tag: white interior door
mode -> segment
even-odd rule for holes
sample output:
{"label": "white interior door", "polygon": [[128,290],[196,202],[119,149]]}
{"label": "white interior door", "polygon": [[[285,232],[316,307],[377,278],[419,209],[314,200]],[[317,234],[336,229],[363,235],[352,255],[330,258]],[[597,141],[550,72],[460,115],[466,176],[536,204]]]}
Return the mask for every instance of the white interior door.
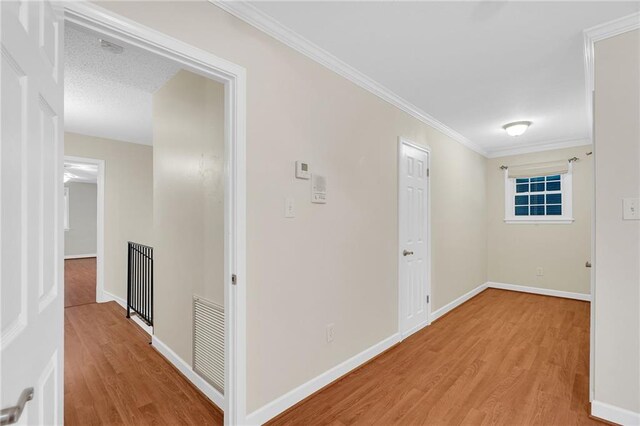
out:
{"label": "white interior door", "polygon": [[400,288],[399,292],[400,332],[404,338],[428,324],[429,318],[428,309],[430,268],[429,255],[429,228],[428,224],[429,200],[428,172],[429,164],[428,152],[402,140],[400,144],[399,179],[399,272]]}
{"label": "white interior door", "polygon": [[0,41],[2,47],[1,62],[0,233],[0,408],[14,407],[24,389],[34,388],[33,400],[27,403],[18,424],[61,424],[63,420],[63,230],[62,212],[63,116],[62,43],[63,22],[48,1],[0,1],[1,22]]}

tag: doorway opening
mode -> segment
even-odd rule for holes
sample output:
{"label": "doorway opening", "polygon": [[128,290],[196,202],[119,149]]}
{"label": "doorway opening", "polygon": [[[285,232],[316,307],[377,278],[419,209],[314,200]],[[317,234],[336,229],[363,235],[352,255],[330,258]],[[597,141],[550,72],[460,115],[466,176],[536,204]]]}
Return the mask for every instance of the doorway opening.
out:
{"label": "doorway opening", "polygon": [[104,161],[95,159],[67,156],[64,161],[64,230],[65,296],[65,307],[75,306],[102,301],[103,269],[104,203]]}
{"label": "doorway opening", "polygon": [[[150,241],[132,241],[153,247],[153,287],[154,323],[151,339],[156,350],[211,401],[224,411],[224,424],[242,423],[244,418],[245,396],[244,381],[245,255],[244,104],[245,71],[240,67],[91,5],[69,3],[65,8],[66,33],[76,32],[93,38],[93,47],[100,52],[123,57],[130,53],[139,58],[155,56],[162,65],[147,68],[149,81],[166,71],[166,79],[147,91],[152,102],[149,112],[152,123],[153,214],[150,222],[153,230]],[[82,127],[88,121],[99,130],[114,126],[95,108],[92,122],[89,116],[93,105],[65,102],[78,113],[71,123],[75,131],[65,135],[65,148],[68,141],[77,148],[83,133],[95,142],[106,137]],[[109,275],[110,206],[105,212],[103,299],[128,305],[129,291],[115,290]],[[103,150],[104,156],[90,155],[81,149],[73,154],[101,158],[104,162],[105,204],[109,203],[114,175],[121,175],[121,170],[109,156],[110,149]],[[216,342],[216,357],[223,360],[223,368],[209,369],[210,351],[203,351],[201,340],[207,338],[208,327],[217,327],[221,335]],[[130,82],[136,78],[135,63],[120,75],[121,83]],[[222,308],[222,321],[209,314],[212,303]],[[194,128],[201,128],[210,135],[199,137],[194,134]],[[169,310],[187,321],[167,317]],[[127,265],[129,280],[137,267]],[[132,188],[125,184],[119,191],[128,192]],[[65,95],[75,92],[65,87]],[[185,290],[185,282],[193,286]],[[99,100],[103,105],[107,95]],[[119,112],[127,118],[124,110]]]}

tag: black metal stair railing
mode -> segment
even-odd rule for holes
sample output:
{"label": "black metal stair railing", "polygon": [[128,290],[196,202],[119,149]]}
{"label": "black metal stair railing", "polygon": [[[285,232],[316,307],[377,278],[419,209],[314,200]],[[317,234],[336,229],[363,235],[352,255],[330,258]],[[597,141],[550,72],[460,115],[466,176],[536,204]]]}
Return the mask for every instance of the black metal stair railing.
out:
{"label": "black metal stair railing", "polygon": [[153,326],[153,248],[148,246],[132,242],[128,242],[128,263],[127,286],[127,317],[129,319],[132,311],[147,324]]}

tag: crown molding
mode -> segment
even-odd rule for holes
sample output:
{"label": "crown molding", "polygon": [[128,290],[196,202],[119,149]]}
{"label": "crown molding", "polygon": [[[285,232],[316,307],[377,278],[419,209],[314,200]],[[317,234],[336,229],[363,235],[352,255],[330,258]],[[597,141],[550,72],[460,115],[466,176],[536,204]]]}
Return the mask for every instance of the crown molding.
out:
{"label": "crown molding", "polygon": [[628,32],[636,29],[640,29],[640,12],[639,12],[605,23],[584,30],[584,56],[585,78],[585,97],[587,108],[587,118],[589,126],[589,137],[593,139],[593,108],[594,74],[594,47],[596,42]]}
{"label": "crown molding", "polygon": [[591,138],[584,138],[582,139],[577,139],[559,140],[534,143],[516,147],[509,147],[502,149],[489,150],[487,156],[490,159],[495,158],[539,152],[573,147],[589,145],[591,144]]}
{"label": "crown molding", "polygon": [[252,5],[244,1],[231,1],[207,0],[211,3],[272,37],[329,69],[405,112],[424,123],[434,128],[468,148],[486,157],[487,153],[483,148],[441,122],[416,106],[396,94],[390,90],[333,55],[282,24]]}

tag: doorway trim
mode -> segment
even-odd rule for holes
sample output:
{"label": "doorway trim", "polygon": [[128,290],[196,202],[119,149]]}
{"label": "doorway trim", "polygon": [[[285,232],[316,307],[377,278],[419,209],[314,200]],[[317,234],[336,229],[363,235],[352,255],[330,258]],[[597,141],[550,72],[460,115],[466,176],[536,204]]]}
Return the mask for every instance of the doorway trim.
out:
{"label": "doorway trim", "polygon": [[105,184],[105,160],[73,156],[64,155],[64,161],[66,161],[97,165],[97,195],[96,244],[96,302],[101,303],[110,299],[105,298],[104,289],[104,216],[105,194],[104,186]]}
{"label": "doorway trim", "polygon": [[401,270],[403,257],[402,252],[401,229],[402,207],[400,197],[402,189],[402,180],[400,176],[403,146],[408,146],[421,151],[427,154],[427,170],[431,170],[431,148],[426,145],[420,145],[404,137],[398,137],[397,158],[397,181],[398,188],[397,211],[398,218],[397,225],[398,238],[397,251],[398,279],[398,332],[402,341],[414,333],[431,324],[432,318],[432,311],[431,306],[433,301],[431,295],[432,254],[431,213],[431,181],[430,172],[428,172],[427,179],[427,195],[426,199],[427,207],[427,222],[426,227],[427,237],[426,241],[427,251],[427,260],[426,258],[428,273],[426,279],[426,285],[425,294],[429,296],[429,301],[426,305],[427,313],[427,320],[412,329],[405,332],[402,328],[403,302],[401,298],[402,275]]}
{"label": "doorway trim", "polygon": [[[225,386],[223,410],[225,425],[246,424],[246,288],[247,284],[246,265],[246,69],[217,56],[171,37],[165,34],[88,2],[65,2],[64,7],[65,21],[148,51],[180,63],[185,69],[225,84],[225,236],[225,274],[224,291],[226,320],[225,325]],[[201,389],[198,381],[193,384]],[[232,285],[232,276],[237,277]]]}

